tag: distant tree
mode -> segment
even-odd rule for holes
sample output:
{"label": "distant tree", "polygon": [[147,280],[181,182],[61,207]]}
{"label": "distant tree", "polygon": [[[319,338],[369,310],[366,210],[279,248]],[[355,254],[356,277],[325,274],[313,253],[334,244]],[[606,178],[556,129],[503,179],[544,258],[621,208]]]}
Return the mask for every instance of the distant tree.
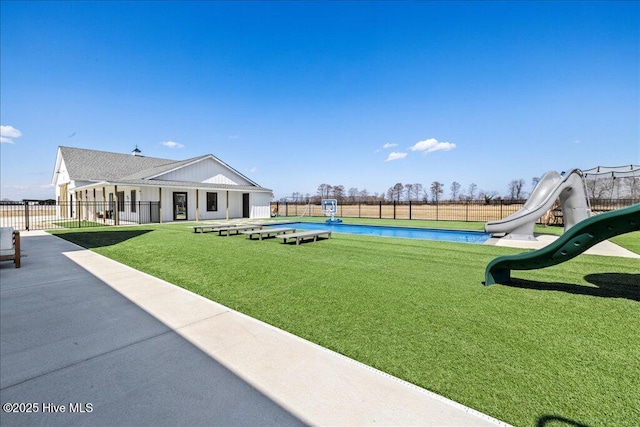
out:
{"label": "distant tree", "polygon": [[332,187],[331,185],[324,183],[320,184],[317,190],[317,193],[320,198],[328,198]]}
{"label": "distant tree", "polygon": [[392,187],[390,187],[387,191],[387,199],[390,201],[400,201],[402,196],[403,190],[404,187],[402,183],[397,183]]}
{"label": "distant tree", "polygon": [[458,199],[460,195],[460,191],[461,185],[456,181],[455,181],[451,183],[450,188],[451,200],[454,201]]}
{"label": "distant tree", "polygon": [[412,199],[413,191],[413,184],[404,184],[405,196],[407,201],[409,201]]}
{"label": "distant tree", "polygon": [[413,186],[413,199],[416,200],[416,201],[421,199],[421,196],[423,192],[423,185],[419,183],[414,183]]}
{"label": "distant tree", "polygon": [[510,199],[515,200],[520,200],[523,196],[523,189],[525,182],[523,178],[513,180],[509,183],[508,190],[508,194]]}
{"label": "distant tree", "polygon": [[484,192],[486,191],[480,190],[478,197],[479,199],[484,200],[485,204],[488,205],[495,199],[498,194],[496,191]]}
{"label": "distant tree", "polygon": [[468,188],[467,193],[468,191],[468,196],[469,200],[474,200],[475,198],[475,194],[477,189],[477,185],[475,183],[471,183]]}
{"label": "distant tree", "polygon": [[356,203],[358,200],[359,202],[359,195],[360,193],[357,188],[353,187],[352,187],[347,191],[347,195],[349,202],[354,203]]}
{"label": "distant tree", "polygon": [[370,197],[370,196],[367,190],[365,189],[359,191],[359,195],[358,195],[360,202],[368,202]]}
{"label": "distant tree", "polygon": [[535,188],[538,184],[540,181],[540,177],[533,177],[531,181],[532,189],[536,189]]}
{"label": "distant tree", "polygon": [[342,185],[336,185],[338,186],[333,186],[331,189],[331,193],[334,198],[340,201],[344,198],[344,186]]}
{"label": "distant tree", "polygon": [[444,192],[444,184],[439,182],[440,181],[433,181],[430,187],[431,197],[432,201],[438,203],[440,199],[440,197]]}

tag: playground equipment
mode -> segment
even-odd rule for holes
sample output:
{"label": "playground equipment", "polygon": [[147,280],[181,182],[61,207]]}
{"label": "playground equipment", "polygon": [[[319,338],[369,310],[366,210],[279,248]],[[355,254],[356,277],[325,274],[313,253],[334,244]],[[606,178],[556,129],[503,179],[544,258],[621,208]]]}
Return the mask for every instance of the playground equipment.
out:
{"label": "playground equipment", "polygon": [[337,199],[322,199],[321,203],[321,207],[322,211],[326,216],[330,216],[330,218],[325,221],[328,224],[335,224],[343,222],[341,219],[335,219],[335,215],[337,211],[338,204]]}
{"label": "playground equipment", "polygon": [[491,261],[486,267],[484,284],[487,286],[496,283],[505,283],[509,281],[511,270],[530,270],[548,267],[564,262],[577,256],[596,244],[602,241],[618,235],[640,230],[640,203],[628,207],[596,215],[583,220],[575,224],[554,242],[539,250],[513,255],[499,257]]}
{"label": "playground equipment", "polygon": [[555,171],[547,172],[538,183],[522,208],[513,214],[499,220],[487,222],[485,226],[485,231],[490,234],[506,233],[503,238],[519,240],[536,240],[533,233],[535,222],[551,208],[558,198],[563,214],[565,232],[582,220],[589,218],[591,211],[582,172],[578,169],[573,169],[561,176]]}

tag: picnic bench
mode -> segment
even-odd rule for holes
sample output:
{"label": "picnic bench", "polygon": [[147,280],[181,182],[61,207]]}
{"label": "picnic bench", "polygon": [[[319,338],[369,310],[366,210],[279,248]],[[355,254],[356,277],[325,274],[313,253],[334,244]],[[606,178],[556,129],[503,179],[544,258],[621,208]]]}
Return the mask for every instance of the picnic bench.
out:
{"label": "picnic bench", "polygon": [[13,260],[16,268],[20,268],[21,264],[20,237],[20,232],[12,228],[14,227],[1,227],[0,234],[0,260]]}
{"label": "picnic bench", "polygon": [[276,236],[280,234],[284,234],[288,232],[295,232],[295,228],[288,228],[284,227],[282,228],[269,228],[254,230],[243,231],[243,235],[244,234],[248,235],[250,240],[251,240],[255,234],[259,237],[259,241],[263,239],[263,236],[269,237],[272,235]]}
{"label": "picnic bench", "polygon": [[228,225],[223,225],[217,224],[219,225],[203,225],[193,226],[194,233],[203,233],[207,230],[213,232],[218,231],[218,229],[223,228],[229,227],[236,226],[236,224]]}
{"label": "picnic bench", "polygon": [[324,230],[313,230],[311,231],[306,231],[296,232],[289,234],[282,234],[275,237],[283,238],[283,243],[287,243],[288,239],[296,239],[296,245],[299,245],[302,240],[312,238],[314,243],[317,241],[319,236],[323,235],[327,235],[330,240],[332,231]]}
{"label": "picnic bench", "polygon": [[226,236],[230,236],[232,231],[235,231],[236,236],[237,235],[241,232],[249,230],[257,230],[262,229],[262,225],[239,225],[241,226],[236,226],[222,227],[217,229],[218,235],[220,236],[224,235],[221,233],[226,233]]}

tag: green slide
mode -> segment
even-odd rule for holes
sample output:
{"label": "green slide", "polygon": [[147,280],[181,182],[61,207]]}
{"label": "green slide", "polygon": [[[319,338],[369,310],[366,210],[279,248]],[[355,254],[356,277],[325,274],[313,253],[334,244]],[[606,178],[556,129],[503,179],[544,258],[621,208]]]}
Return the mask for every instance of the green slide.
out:
{"label": "green slide", "polygon": [[513,255],[499,257],[491,261],[487,266],[485,272],[485,285],[490,285],[496,283],[505,283],[509,281],[511,270],[529,270],[543,268],[555,265],[573,258],[598,243],[614,236],[640,230],[640,203],[628,207],[596,215],[579,222],[569,229],[554,242],[539,250]]}

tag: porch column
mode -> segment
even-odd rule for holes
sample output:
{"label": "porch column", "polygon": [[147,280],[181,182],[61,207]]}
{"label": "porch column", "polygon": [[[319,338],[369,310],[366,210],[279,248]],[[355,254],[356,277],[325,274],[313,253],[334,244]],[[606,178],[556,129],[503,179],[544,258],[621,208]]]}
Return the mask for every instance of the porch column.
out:
{"label": "porch column", "polygon": [[114,216],[114,225],[119,225],[119,203],[118,190],[117,185],[114,185],[114,195],[115,199]]}
{"label": "porch column", "polygon": [[199,191],[200,190],[196,189],[196,205],[195,220],[198,221],[199,221]]}
{"label": "porch column", "polygon": [[229,192],[227,189],[226,194],[226,220],[229,220]]}
{"label": "porch column", "polygon": [[103,223],[107,224],[106,223],[106,211],[107,213],[106,204],[106,189],[103,185],[102,190],[102,206],[101,211],[102,209],[102,215]]}
{"label": "porch column", "polygon": [[159,197],[158,201],[159,211],[159,223],[162,223],[162,217],[163,219],[162,210],[162,190],[160,186],[159,189]]}

